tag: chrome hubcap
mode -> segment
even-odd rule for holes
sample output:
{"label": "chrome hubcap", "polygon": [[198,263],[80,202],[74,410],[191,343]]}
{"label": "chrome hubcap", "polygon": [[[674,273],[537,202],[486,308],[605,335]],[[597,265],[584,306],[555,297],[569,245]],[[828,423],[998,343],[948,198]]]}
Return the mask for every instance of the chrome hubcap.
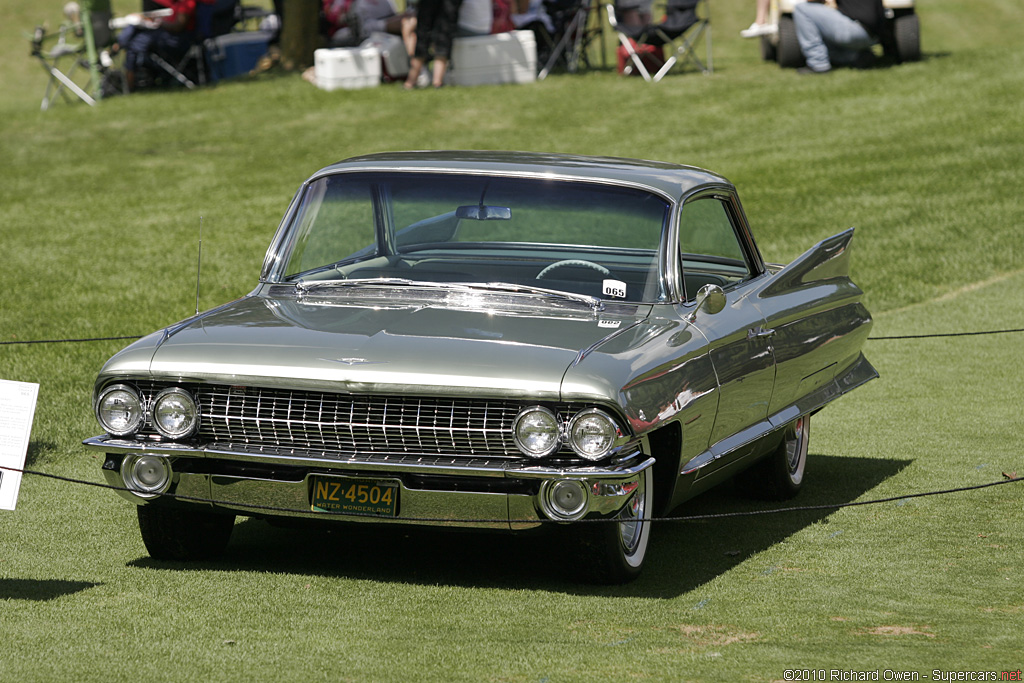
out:
{"label": "chrome hubcap", "polygon": [[620,522],[619,526],[621,543],[626,555],[632,554],[637,549],[643,530],[643,522],[639,521],[645,518],[645,478],[641,477],[632,498],[619,515]]}
{"label": "chrome hubcap", "polygon": [[800,417],[794,425],[792,438],[787,439],[786,448],[786,452],[788,470],[791,475],[796,474],[800,468],[802,459],[802,444],[804,433],[805,417]]}

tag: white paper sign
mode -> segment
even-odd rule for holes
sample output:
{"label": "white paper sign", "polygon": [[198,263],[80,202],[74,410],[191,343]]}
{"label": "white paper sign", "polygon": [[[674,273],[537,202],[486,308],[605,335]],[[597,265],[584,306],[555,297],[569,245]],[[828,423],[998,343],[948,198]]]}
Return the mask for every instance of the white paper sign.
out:
{"label": "white paper sign", "polygon": [[617,298],[625,298],[627,295],[627,285],[625,282],[613,279],[605,279],[603,282],[602,292],[606,296]]}
{"label": "white paper sign", "polygon": [[38,394],[38,384],[0,380],[0,468],[9,468],[0,470],[0,510],[15,510],[22,475],[20,471],[24,468]]}

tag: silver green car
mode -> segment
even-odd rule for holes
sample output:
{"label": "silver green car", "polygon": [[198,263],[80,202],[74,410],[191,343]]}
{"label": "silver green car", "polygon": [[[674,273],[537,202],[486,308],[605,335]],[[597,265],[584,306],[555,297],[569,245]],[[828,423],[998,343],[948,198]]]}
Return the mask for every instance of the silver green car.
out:
{"label": "silver green car", "polygon": [[811,416],[832,400],[877,376],[861,351],[872,321],[848,275],[852,229],[823,241],[784,268],[764,263],[733,185],[718,175],[696,168],[650,161],[512,152],[416,152],[361,156],[322,169],[301,185],[267,252],[258,285],[249,295],[148,335],[110,358],[95,381],[94,410],[104,433],[84,442],[103,453],[105,479],[136,505],[142,538],[154,559],[207,559],[225,550],[236,515],[357,523],[424,525],[520,530],[549,527],[576,547],[574,570],[598,582],[625,582],[642,571],[654,518],[729,478],[761,497],[784,498],[797,494],[804,481]]}

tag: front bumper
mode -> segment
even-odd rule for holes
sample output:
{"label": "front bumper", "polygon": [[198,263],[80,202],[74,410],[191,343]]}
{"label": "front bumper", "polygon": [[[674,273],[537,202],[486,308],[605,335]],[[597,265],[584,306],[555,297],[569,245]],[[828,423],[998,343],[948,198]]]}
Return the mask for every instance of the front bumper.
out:
{"label": "front bumper", "polygon": [[[637,450],[613,465],[584,467],[550,467],[531,465],[516,460],[374,455],[340,459],[307,454],[251,452],[220,444],[200,450],[171,443],[141,442],[102,436],[87,439],[83,445],[106,453],[103,470],[107,483],[135,504],[151,503],[204,506],[248,516],[290,517],[344,521],[526,530],[556,517],[546,510],[543,490],[559,481],[579,481],[586,496],[586,507],[580,518],[602,518],[614,516],[626,505],[641,476],[655,461]],[[314,512],[310,504],[311,477],[333,475],[392,481],[398,482],[400,505],[397,517],[385,517]],[[158,495],[139,495],[128,490],[120,470],[123,459],[144,454],[165,458],[172,472],[167,490]]]}

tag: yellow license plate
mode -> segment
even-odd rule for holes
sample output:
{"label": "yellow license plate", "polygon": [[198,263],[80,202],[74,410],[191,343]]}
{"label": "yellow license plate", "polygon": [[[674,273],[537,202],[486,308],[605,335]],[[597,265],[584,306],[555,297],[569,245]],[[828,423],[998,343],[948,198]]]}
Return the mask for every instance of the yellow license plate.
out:
{"label": "yellow license plate", "polygon": [[313,475],[311,479],[311,509],[315,512],[330,512],[392,517],[397,516],[400,485],[397,480],[376,480],[318,476]]}

